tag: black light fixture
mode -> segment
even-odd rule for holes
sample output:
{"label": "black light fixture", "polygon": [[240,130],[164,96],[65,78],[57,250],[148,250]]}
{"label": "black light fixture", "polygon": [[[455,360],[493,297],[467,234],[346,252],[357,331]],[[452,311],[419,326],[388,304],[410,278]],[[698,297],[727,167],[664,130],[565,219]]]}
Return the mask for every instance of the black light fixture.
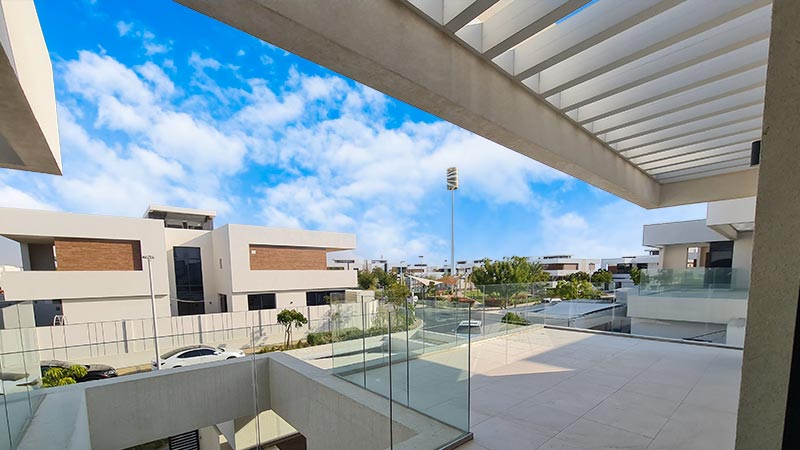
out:
{"label": "black light fixture", "polygon": [[761,140],[758,140],[751,143],[751,148],[750,167],[759,165],[760,161],[761,145]]}

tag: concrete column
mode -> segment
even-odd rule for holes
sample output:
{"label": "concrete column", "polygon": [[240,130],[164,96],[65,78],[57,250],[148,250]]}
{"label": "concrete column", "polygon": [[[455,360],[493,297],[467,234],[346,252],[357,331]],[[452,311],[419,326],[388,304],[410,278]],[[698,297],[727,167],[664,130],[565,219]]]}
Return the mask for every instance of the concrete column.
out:
{"label": "concrete column", "polygon": [[788,425],[796,429],[798,424],[790,424],[791,408],[787,415],[787,403],[796,408],[796,402],[787,402],[791,380],[800,378],[800,373],[792,374],[792,361],[794,350],[800,343],[796,338],[798,295],[800,288],[800,254],[797,243],[800,232],[800,204],[797,197],[800,190],[800,38],[800,2],[793,0],[774,0],[767,78],[761,159],[756,210],[753,259],[736,441],[736,450],[773,450],[793,448],[791,442],[784,443],[784,427]]}

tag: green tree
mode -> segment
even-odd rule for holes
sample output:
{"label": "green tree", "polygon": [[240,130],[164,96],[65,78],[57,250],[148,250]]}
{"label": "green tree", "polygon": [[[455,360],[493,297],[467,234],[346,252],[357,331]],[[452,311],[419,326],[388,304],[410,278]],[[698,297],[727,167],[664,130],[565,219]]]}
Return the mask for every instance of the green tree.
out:
{"label": "green tree", "polygon": [[590,275],[586,272],[582,271],[578,271],[570,274],[565,278],[569,281],[589,281],[590,279]]}
{"label": "green tree", "polygon": [[380,268],[374,268],[372,273],[376,280],[378,288],[385,289],[399,283],[395,274],[384,270]]}
{"label": "green tree", "polygon": [[575,280],[571,281],[562,281],[564,280],[558,282],[557,286],[554,289],[554,295],[564,300],[583,299],[596,299],[600,297],[600,292],[595,289],[589,281],[579,281]]}
{"label": "green tree", "polygon": [[87,368],[81,365],[73,365],[66,369],[58,367],[57,366],[46,371],[42,378],[42,383],[43,387],[53,387],[74,384],[79,380],[83,378],[87,375]]}
{"label": "green tree", "polygon": [[607,270],[603,269],[599,269],[591,275],[591,282],[596,283],[609,284],[613,282],[613,276],[611,272]]}
{"label": "green tree", "polygon": [[483,260],[483,265],[474,268],[471,277],[471,281],[476,285],[491,285],[542,282],[549,281],[550,277],[540,264],[531,262],[527,258],[518,256],[514,256],[504,258],[499,261],[493,261],[487,258]]}
{"label": "green tree", "polygon": [[639,285],[641,280],[641,270],[636,266],[632,266],[630,272],[630,277],[634,284],[635,285]]}
{"label": "green tree", "polygon": [[374,273],[366,270],[359,270],[357,274],[358,285],[360,289],[366,290],[375,289],[377,285],[377,278]]}
{"label": "green tree", "polygon": [[308,321],[303,314],[298,311],[289,309],[285,309],[277,314],[277,321],[286,327],[285,334],[286,338],[284,347],[288,349],[291,342],[292,328],[299,328],[307,323]]}

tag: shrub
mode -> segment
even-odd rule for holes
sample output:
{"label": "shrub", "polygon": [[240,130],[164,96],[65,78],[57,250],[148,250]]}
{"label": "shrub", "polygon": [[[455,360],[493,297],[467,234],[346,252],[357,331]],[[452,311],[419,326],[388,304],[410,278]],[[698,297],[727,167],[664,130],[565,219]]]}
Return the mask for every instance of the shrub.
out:
{"label": "shrub", "polygon": [[311,346],[322,345],[327,344],[332,342],[332,337],[331,332],[319,332],[315,333],[309,333],[306,339],[308,344]]}
{"label": "shrub", "polygon": [[42,378],[43,387],[53,387],[74,384],[79,380],[83,378],[87,375],[87,368],[81,365],[73,365],[66,369],[57,367],[49,369]]}
{"label": "shrub", "polygon": [[530,323],[528,320],[512,312],[508,312],[502,317],[501,322],[502,323],[517,325],[529,325]]}

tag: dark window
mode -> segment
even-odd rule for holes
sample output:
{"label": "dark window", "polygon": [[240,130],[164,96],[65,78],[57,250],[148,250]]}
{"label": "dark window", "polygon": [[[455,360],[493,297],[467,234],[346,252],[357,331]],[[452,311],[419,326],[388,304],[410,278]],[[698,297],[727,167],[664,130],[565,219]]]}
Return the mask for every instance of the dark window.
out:
{"label": "dark window", "polygon": [[174,247],[174,261],[175,269],[176,293],[179,300],[202,302],[204,298],[201,257],[200,248],[192,247]]}
{"label": "dark window", "polygon": [[330,304],[330,300],[332,296],[342,296],[344,293],[344,291],[318,291],[314,292],[306,292],[306,302],[307,306],[313,306],[326,305]]}
{"label": "dark window", "polygon": [[252,294],[248,295],[248,309],[251,310],[276,309],[276,295],[273,293],[267,293],[265,294]]}
{"label": "dark window", "polygon": [[203,301],[178,301],[178,315],[182,316],[187,315],[194,315],[205,314],[205,305]]}
{"label": "dark window", "polygon": [[192,350],[182,354],[177,357],[181,359],[190,358],[204,356],[208,356],[214,354],[214,350],[208,349],[198,349]]}
{"label": "dark window", "polygon": [[730,288],[732,277],[732,262],[734,241],[720,241],[718,242],[711,242],[709,246],[709,251],[707,259],[707,266],[710,270],[706,271],[705,287],[710,288],[719,288],[726,289]]}
{"label": "dark window", "polygon": [[228,310],[227,295],[223,294],[218,294],[220,305],[220,311],[224,313],[228,312]]}

